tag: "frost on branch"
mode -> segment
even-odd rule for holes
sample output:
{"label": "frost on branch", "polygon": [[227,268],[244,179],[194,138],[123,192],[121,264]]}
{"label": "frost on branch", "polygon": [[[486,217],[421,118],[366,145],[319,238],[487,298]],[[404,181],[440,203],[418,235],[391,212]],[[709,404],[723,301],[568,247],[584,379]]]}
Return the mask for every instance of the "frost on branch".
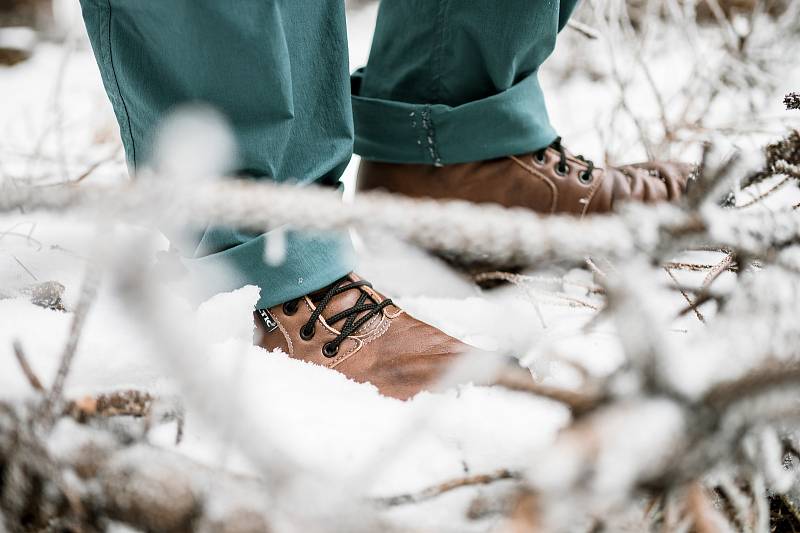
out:
{"label": "frost on branch", "polygon": [[765,170],[754,174],[746,180],[743,181],[743,186],[749,186],[761,182],[775,174],[784,174],[790,179],[800,182],[800,130],[795,129],[783,138],[766,146],[765,151],[766,161]]}

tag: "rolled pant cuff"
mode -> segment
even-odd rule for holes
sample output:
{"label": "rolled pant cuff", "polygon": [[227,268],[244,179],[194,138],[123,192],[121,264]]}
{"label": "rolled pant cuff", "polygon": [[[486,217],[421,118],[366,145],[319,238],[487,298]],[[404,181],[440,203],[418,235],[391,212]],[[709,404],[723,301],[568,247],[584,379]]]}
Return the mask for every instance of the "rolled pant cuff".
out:
{"label": "rolled pant cuff", "polygon": [[535,72],[507,90],[493,96],[454,107],[440,104],[417,104],[367,97],[359,94],[364,70],[360,68],[351,77],[355,130],[355,153],[366,159],[388,162],[442,165],[478,161],[534,151],[548,146],[557,136],[549,121],[543,95]]}
{"label": "rolled pant cuff", "polygon": [[332,234],[314,235],[289,231],[286,236],[285,262],[272,266],[265,263],[264,253],[266,242],[266,233],[228,250],[203,257],[183,260],[183,264],[187,267],[192,285],[199,298],[207,298],[221,292],[229,292],[247,285],[256,285],[261,290],[256,309],[268,308],[308,294],[324,287],[353,271],[357,260],[349,237]]}

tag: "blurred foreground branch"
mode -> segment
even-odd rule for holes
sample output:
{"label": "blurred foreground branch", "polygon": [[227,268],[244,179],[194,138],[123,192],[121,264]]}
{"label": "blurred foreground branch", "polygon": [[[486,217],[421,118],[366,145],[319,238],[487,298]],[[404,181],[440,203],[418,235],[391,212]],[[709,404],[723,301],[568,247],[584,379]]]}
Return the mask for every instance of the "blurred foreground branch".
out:
{"label": "blurred foreground branch", "polygon": [[[266,182],[242,181],[222,181],[197,184],[171,183],[167,180],[142,180],[127,187],[6,187],[0,197],[0,212],[43,209],[87,214],[100,212],[111,218],[153,224],[160,227],[221,225],[265,231],[287,225],[297,230],[330,231],[354,228],[364,231],[385,231],[434,252],[464,261],[509,267],[533,265],[556,259],[582,262],[587,255],[621,258],[644,252],[662,257],[678,247],[701,243],[759,253],[774,245],[794,241],[800,230],[800,212],[791,210],[772,212],[757,211],[742,213],[716,207],[712,201],[693,202],[692,209],[686,210],[667,205],[654,207],[632,206],[618,215],[588,217],[582,220],[567,216],[537,216],[531,213],[489,205],[477,205],[457,201],[443,202],[407,199],[380,193],[361,194],[352,204],[343,204],[336,191],[313,187],[301,188]],[[731,172],[743,170],[736,165],[712,183],[725,183]],[[718,191],[716,186],[705,192],[707,198]],[[766,173],[775,174],[774,164]]]}

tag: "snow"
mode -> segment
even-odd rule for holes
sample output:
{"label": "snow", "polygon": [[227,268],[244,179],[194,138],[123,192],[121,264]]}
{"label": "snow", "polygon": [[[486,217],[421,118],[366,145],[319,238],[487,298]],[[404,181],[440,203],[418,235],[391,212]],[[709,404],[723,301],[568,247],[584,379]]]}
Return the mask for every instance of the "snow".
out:
{"label": "snow", "polygon": [[30,28],[20,27],[5,27],[0,30],[0,47],[24,50],[28,50],[32,49],[36,40],[36,34]]}
{"label": "snow", "polygon": [[[441,394],[423,393],[407,403],[380,396],[374,387],[355,383],[335,372],[253,346],[252,309],[260,291],[250,285],[234,292],[215,296],[194,310],[185,302],[173,301],[199,342],[207,350],[193,361],[219,384],[207,393],[211,401],[223,402],[237,420],[257,421],[261,427],[246,434],[244,438],[269,438],[271,447],[320,476],[368,487],[368,495],[386,495],[422,489],[428,485],[468,473],[477,473],[523,466],[527,459],[549,443],[569,418],[565,409],[551,402],[497,388],[467,386]],[[67,387],[67,397],[132,388],[147,390],[162,396],[174,395],[178,387],[131,325],[129,317],[106,286],[91,313]],[[23,299],[0,300],[0,315],[15,318],[0,322],[0,339],[19,339],[38,375],[48,380],[53,374],[69,328],[70,314],[35,307]],[[234,443],[227,441],[228,430],[215,424],[209,428],[190,407],[180,452],[205,463],[247,472],[252,467]],[[0,344],[3,373],[0,377],[0,397],[8,399],[33,394],[15,365],[9,341]],[[167,448],[174,447],[175,427],[169,424],[156,428],[151,440]]]}
{"label": "snow", "polygon": [[[423,393],[406,403],[380,396],[372,385],[354,383],[340,374],[252,346],[252,311],[259,289],[251,286],[216,296],[195,307],[188,288],[176,286],[165,308],[203,350],[188,355],[191,364],[213,378],[215,386],[200,393],[227,409],[228,417],[206,421],[201,407],[188,402],[184,440],[175,446],[175,424],[157,425],[150,434],[151,441],[209,465],[247,473],[260,467],[250,451],[260,444],[315,475],[375,497],[416,491],[451,478],[501,469],[531,469],[543,487],[566,489],[577,474],[576,451],[586,443],[571,440],[555,451],[551,446],[570,419],[567,409],[554,402],[494,387],[464,386],[437,393]],[[519,356],[541,383],[571,388],[583,383],[576,364],[595,377],[610,376],[625,363],[619,327],[605,320],[586,328],[597,312],[586,305],[570,306],[569,297],[598,307],[603,301],[584,287],[593,281],[585,270],[537,272],[528,289],[510,286],[484,292],[440,261],[405,244],[367,235],[355,235],[363,275],[412,314],[473,345]],[[0,173],[10,185],[22,178],[38,184],[75,179],[89,166],[101,163],[86,180],[102,184],[118,181],[124,169],[115,123],[91,54],[83,38],[76,37],[66,45],[40,44],[31,60],[12,68],[0,68]],[[136,317],[122,304],[112,282],[108,279],[91,311],[66,388],[67,398],[131,388],[170,398],[181,393],[181,380],[136,326]],[[66,286],[65,305],[73,309],[97,228],[92,221],[41,214],[22,213],[0,216],[0,276],[4,289],[19,289],[37,281],[55,280]],[[20,342],[33,368],[46,384],[52,381],[73,315],[37,307],[21,296],[0,301],[0,399],[29,398],[34,394],[16,365],[11,342]],[[683,422],[668,401],[636,405],[634,419],[609,416],[607,429],[597,438],[613,443],[599,459],[594,488],[611,494],[623,492],[643,466],[658,457],[647,452],[679,431]],[[570,141],[600,161],[604,154],[603,136],[590,126],[609,123],[615,89],[578,75],[565,86],[546,70],[544,82],[554,122]],[[386,518],[401,528],[485,532],[496,525],[496,517],[469,522],[464,512],[476,496],[503,489],[464,488],[423,504],[385,511]],[[678,352],[671,378],[688,397],[700,394],[713,379],[734,375],[750,364],[745,347],[734,352],[735,360],[710,357],[702,345]],[[656,333],[674,343],[690,344],[691,334],[704,327],[691,315],[672,323],[666,318],[686,304],[677,293],[663,290],[649,303],[663,330]],[[376,8],[370,6],[350,19],[351,64],[364,63]],[[153,264],[168,244],[162,235],[147,227],[117,226],[115,240],[143,237],[151,246],[144,252]],[[799,201],[797,188],[788,189],[751,209],[767,209]],[[685,80],[669,77],[678,55],[666,56],[657,81],[680,86]],[[715,264],[722,258],[713,252],[689,252],[674,260]],[[698,284],[707,273],[675,272],[679,282]],[[226,154],[210,153],[201,166],[224,167]],[[281,242],[270,242],[267,260],[281,262]],[[350,195],[358,158],[354,157],[344,179]],[[216,129],[200,140],[226,145]],[[562,47],[552,62],[565,64],[571,50]],[[715,286],[729,290],[734,276],[728,272]],[[760,343],[770,336],[767,324],[752,340]],[[745,203],[754,190],[739,194],[737,204]],[[638,330],[632,341],[653,340]],[[764,280],[764,291],[779,290]],[[770,189],[765,182],[755,192]],[[712,317],[714,308],[702,307]]]}

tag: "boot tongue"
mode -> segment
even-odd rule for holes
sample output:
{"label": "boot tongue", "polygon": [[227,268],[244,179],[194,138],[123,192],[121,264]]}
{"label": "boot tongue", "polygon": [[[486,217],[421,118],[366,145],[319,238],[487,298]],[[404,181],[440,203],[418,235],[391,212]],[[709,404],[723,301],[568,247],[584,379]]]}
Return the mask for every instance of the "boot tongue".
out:
{"label": "boot tongue", "polygon": [[[367,292],[368,297],[363,303],[379,303],[371,297],[369,292],[364,291],[362,287],[357,287],[345,291],[333,297],[323,311],[321,315],[332,328],[339,330],[350,317],[344,318],[339,320],[335,323],[330,323],[328,319],[333,316],[341,312],[351,309],[357,304],[363,293]],[[308,295],[316,307],[319,304],[331,286],[329,286]],[[376,316],[365,324],[355,334],[361,334],[366,333],[375,327],[380,320],[380,316]],[[348,284],[354,281],[358,281],[361,279],[353,273],[346,277],[332,284],[337,287]],[[360,312],[355,318],[356,321],[368,313],[368,310]]]}

